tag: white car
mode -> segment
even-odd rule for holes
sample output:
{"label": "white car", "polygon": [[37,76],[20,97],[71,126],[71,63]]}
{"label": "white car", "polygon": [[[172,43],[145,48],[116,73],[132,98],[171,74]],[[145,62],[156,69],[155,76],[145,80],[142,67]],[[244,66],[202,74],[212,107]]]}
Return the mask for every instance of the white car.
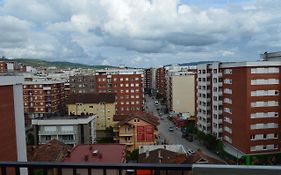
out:
{"label": "white car", "polygon": [[157,100],[154,102],[156,106],[157,104],[158,106],[159,102]]}

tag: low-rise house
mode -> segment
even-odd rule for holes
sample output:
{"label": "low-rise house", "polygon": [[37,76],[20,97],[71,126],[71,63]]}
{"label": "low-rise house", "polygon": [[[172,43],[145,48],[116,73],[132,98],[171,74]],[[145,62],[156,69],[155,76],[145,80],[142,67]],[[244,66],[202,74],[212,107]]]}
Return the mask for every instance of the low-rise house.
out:
{"label": "low-rise house", "polygon": [[113,120],[117,122],[114,129],[115,133],[115,138],[120,144],[124,144],[127,145],[127,149],[128,151],[132,151],[138,148],[139,146],[144,145],[152,145],[156,144],[156,139],[158,134],[157,125],[159,124],[158,120],[160,120],[158,118],[148,113],[142,112],[137,112],[139,113],[135,113],[123,115],[115,115]]}
{"label": "low-rise house", "polygon": [[66,144],[71,145],[84,144],[88,144],[95,143],[96,139],[96,131],[95,126],[96,126],[95,122],[96,118],[95,116],[58,116],[53,116],[49,118],[33,119],[32,124],[34,132],[35,140],[35,144],[45,144],[52,139],[56,139]]}

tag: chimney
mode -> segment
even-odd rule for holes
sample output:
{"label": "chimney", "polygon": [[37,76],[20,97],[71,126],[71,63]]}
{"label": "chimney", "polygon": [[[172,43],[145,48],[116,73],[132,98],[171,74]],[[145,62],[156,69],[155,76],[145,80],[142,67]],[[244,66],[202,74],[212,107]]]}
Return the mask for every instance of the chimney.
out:
{"label": "chimney", "polygon": [[87,155],[84,156],[84,161],[88,162],[87,161],[89,160],[89,156]]}
{"label": "chimney", "polygon": [[89,148],[90,152],[93,148],[91,145]]}
{"label": "chimney", "polygon": [[162,163],[163,157],[161,155],[161,150],[159,148],[158,153],[159,163]]}
{"label": "chimney", "polygon": [[150,157],[149,156],[149,150],[146,150],[146,158]]}

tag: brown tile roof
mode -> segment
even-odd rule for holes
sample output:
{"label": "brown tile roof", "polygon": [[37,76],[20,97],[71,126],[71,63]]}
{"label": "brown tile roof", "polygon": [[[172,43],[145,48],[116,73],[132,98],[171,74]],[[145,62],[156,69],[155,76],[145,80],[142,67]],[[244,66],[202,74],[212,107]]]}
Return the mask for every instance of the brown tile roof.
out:
{"label": "brown tile roof", "polygon": [[119,115],[114,115],[113,120],[116,121],[120,121],[116,124],[119,126],[129,122],[130,120],[134,118],[138,118],[147,122],[155,126],[159,125],[159,119],[151,114],[149,113],[144,112],[140,111],[141,112],[134,112],[129,114]]}
{"label": "brown tile roof", "polygon": [[70,94],[67,101],[67,104],[84,103],[98,103],[103,102],[110,103],[114,103],[116,99],[115,100],[116,94],[114,93],[86,93],[84,94]]}
{"label": "brown tile roof", "polygon": [[216,159],[209,156],[208,156],[201,151],[196,151],[195,153],[187,157],[187,159],[182,163],[189,164],[200,163],[202,161],[203,164],[205,160],[207,164],[225,164],[224,162]]}
{"label": "brown tile roof", "polygon": [[64,161],[62,162],[79,162],[98,163],[124,163],[126,159],[125,160],[126,154],[126,145],[118,144],[95,144],[85,145],[81,144],[83,145],[78,145],[73,149],[69,155],[70,156],[65,157]]}
{"label": "brown tile roof", "polygon": [[150,150],[147,158],[146,155],[148,153],[143,153],[139,155],[139,162],[142,163],[160,163],[161,160],[161,163],[172,164],[180,164],[185,161],[186,158],[186,154],[178,153],[168,150],[161,148],[151,151]]}
{"label": "brown tile roof", "polygon": [[55,139],[54,139],[43,145],[29,146],[27,148],[27,157],[28,161],[62,161],[71,149],[71,147]]}

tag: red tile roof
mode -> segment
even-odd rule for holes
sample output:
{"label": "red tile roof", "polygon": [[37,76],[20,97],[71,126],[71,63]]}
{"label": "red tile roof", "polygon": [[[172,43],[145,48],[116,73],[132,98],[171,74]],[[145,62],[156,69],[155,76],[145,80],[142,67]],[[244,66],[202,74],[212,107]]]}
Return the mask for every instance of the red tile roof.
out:
{"label": "red tile roof", "polygon": [[52,140],[47,143],[48,144],[40,145],[28,146],[27,149],[27,157],[28,161],[62,161],[71,149],[71,147],[55,139]]}
{"label": "red tile roof", "polygon": [[82,94],[82,93],[80,94],[70,94],[67,101],[67,104],[84,103],[98,103],[103,102],[110,103],[114,103],[116,99],[115,100],[116,94],[114,93],[88,93]]}
{"label": "red tile roof", "polygon": [[77,145],[68,156],[65,157],[64,162],[79,162],[98,163],[122,163],[125,161],[126,153],[126,147],[125,145],[117,144],[92,144],[90,145]]}

